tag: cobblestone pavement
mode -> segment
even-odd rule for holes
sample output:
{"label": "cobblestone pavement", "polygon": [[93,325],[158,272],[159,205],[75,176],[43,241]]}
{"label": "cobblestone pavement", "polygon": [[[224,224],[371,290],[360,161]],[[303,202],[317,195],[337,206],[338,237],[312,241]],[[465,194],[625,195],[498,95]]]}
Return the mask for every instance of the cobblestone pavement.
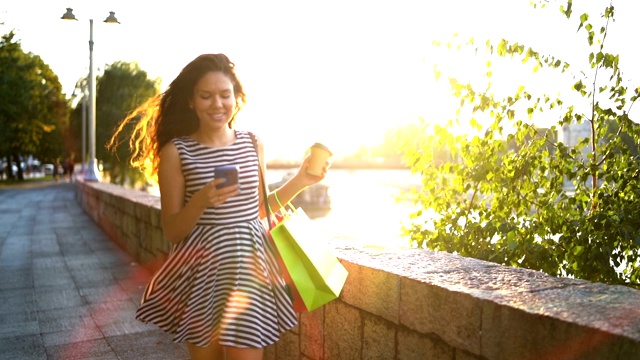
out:
{"label": "cobblestone pavement", "polygon": [[82,210],[75,199],[75,184],[49,181],[27,186],[0,187],[0,359],[15,360],[54,359],[58,360],[91,359],[108,360],[189,359],[185,346],[172,342],[169,336],[151,325],[147,325],[134,319],[134,313],[145,285],[149,278],[149,273],[109,239]]}

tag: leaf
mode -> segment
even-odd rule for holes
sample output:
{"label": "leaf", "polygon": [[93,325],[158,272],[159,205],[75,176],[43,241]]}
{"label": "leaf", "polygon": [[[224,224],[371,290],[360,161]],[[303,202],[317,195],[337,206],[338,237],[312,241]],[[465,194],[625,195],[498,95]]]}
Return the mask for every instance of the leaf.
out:
{"label": "leaf", "polygon": [[442,74],[440,70],[438,68],[437,63],[434,67],[433,71],[434,73],[434,77],[436,81],[437,82],[440,78]]}
{"label": "leaf", "polygon": [[589,15],[587,13],[583,13],[580,17],[580,22],[583,23],[587,22],[589,18]]}
{"label": "leaf", "polygon": [[499,56],[505,56],[507,53],[507,48],[508,42],[504,39],[502,39],[499,43],[498,47],[497,52]]}
{"label": "leaf", "polygon": [[566,15],[567,19],[569,19],[571,15],[572,11],[572,0],[568,0],[566,9],[566,11],[564,6],[560,6],[560,11]]}
{"label": "leaf", "polygon": [[518,246],[518,244],[516,240],[516,233],[515,231],[511,231],[507,233],[507,237],[508,247],[510,250],[515,250]]}
{"label": "leaf", "polygon": [[582,80],[580,80],[573,85],[573,89],[578,90],[576,91],[581,91],[584,87],[583,82],[582,84]]}

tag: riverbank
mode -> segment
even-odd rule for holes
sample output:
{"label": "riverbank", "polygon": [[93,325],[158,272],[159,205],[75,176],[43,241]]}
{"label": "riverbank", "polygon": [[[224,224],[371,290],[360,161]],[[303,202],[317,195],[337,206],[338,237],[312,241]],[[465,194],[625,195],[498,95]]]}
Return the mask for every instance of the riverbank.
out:
{"label": "riverbank", "polygon": [[[331,169],[348,170],[410,170],[410,167],[401,164],[389,163],[361,162],[363,163],[347,162],[336,162],[331,164]],[[301,163],[295,162],[268,162],[266,166],[270,169],[278,170],[295,169],[299,167]]]}

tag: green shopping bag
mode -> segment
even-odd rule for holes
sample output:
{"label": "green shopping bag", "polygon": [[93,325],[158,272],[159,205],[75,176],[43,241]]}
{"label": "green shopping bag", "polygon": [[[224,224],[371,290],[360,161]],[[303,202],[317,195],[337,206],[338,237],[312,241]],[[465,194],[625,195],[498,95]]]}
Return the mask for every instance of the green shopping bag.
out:
{"label": "green shopping bag", "polygon": [[311,311],[337,298],[341,291],[348,275],[347,271],[324,241],[318,236],[313,224],[303,209],[298,208],[285,214],[285,216],[270,232],[277,249],[296,289],[299,293],[307,310]]}

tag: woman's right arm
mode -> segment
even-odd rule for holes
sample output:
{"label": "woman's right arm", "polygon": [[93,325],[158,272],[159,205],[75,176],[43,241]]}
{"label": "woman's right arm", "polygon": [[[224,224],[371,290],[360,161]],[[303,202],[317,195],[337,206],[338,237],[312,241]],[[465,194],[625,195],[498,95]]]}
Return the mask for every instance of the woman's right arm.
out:
{"label": "woman's right arm", "polygon": [[159,156],[158,177],[161,201],[162,226],[165,238],[172,244],[177,244],[186,238],[197,222],[200,217],[206,209],[207,204],[197,200],[201,197],[194,197],[186,204],[184,204],[185,188],[185,180],[181,168],[181,163],[177,148],[172,142],[168,142],[161,150]]}

